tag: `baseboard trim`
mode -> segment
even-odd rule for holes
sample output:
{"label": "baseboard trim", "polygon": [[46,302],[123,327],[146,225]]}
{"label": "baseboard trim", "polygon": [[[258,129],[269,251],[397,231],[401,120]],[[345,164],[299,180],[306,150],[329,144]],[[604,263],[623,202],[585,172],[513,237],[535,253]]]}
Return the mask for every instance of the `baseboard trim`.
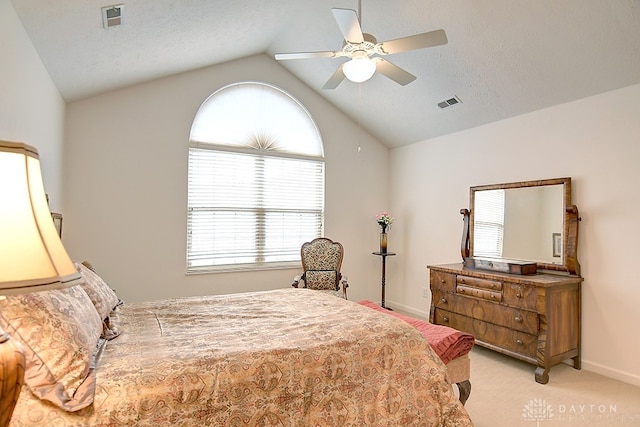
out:
{"label": "baseboard trim", "polygon": [[[393,302],[389,302],[385,301],[385,305],[393,309],[397,308],[397,309],[410,314],[411,315],[418,317],[425,320],[429,320],[429,311],[418,310],[412,307],[407,306],[399,303]],[[377,304],[380,304],[379,300]]]}
{"label": "baseboard trim", "polygon": [[630,373],[622,371],[606,366],[596,363],[587,361],[583,359],[581,365],[584,370],[604,376],[608,378],[614,379],[623,382],[636,386],[640,387],[640,376],[634,375]]}

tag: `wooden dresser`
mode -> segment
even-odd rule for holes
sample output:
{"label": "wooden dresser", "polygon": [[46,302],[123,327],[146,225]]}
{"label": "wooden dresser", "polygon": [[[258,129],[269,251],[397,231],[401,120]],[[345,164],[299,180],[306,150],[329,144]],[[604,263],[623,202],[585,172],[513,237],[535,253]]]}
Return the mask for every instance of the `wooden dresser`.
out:
{"label": "wooden dresser", "polygon": [[520,275],[466,268],[461,264],[429,265],[432,296],[430,312],[430,321],[435,324],[445,325],[473,334],[477,344],[536,365],[535,380],[545,385],[549,380],[549,372],[551,367],[567,359],[573,359],[573,367],[580,370],[581,292],[582,277],[574,275],[540,273],[531,275]]}

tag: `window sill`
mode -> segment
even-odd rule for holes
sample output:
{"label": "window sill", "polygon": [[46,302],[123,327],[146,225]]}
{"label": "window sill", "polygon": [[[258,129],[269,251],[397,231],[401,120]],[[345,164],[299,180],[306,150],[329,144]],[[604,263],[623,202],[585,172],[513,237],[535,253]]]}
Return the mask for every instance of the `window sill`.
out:
{"label": "window sill", "polygon": [[196,267],[194,267],[187,269],[186,276],[193,275],[222,273],[237,272],[249,272],[258,271],[275,270],[302,269],[301,261],[294,261],[292,262],[280,262],[276,263],[254,264],[227,265]]}

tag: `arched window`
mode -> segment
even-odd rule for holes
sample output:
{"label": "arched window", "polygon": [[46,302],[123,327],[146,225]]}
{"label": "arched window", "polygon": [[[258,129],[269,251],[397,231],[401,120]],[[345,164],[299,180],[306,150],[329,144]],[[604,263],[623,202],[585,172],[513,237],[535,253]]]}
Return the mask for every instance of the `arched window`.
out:
{"label": "arched window", "polygon": [[322,235],[324,216],[324,166],[322,142],[317,126],[306,109],[296,100],[281,89],[263,83],[243,82],[224,87],[211,95],[200,107],[192,124],[189,148],[187,246],[187,272],[218,270],[291,267],[299,264],[301,244]]}

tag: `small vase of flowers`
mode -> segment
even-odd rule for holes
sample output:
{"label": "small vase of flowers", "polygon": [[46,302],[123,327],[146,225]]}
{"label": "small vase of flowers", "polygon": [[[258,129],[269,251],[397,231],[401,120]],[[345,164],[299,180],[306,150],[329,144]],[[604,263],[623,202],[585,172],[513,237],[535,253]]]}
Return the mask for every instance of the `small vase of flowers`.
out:
{"label": "small vase of flowers", "polygon": [[387,252],[388,239],[387,234],[387,229],[389,229],[394,220],[387,211],[382,212],[375,216],[376,222],[380,225],[381,229],[380,240],[380,252],[383,253]]}

